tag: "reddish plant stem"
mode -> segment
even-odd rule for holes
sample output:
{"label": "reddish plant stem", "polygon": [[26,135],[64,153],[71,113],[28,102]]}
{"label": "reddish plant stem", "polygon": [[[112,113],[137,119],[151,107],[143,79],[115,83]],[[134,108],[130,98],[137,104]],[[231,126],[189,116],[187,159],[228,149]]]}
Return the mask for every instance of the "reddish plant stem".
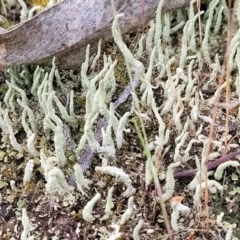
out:
{"label": "reddish plant stem", "polygon": [[[240,154],[240,151],[236,151],[225,155],[215,160],[208,163],[207,166],[207,171],[209,171],[217,167],[221,164],[230,160]],[[193,170],[189,170],[181,172],[174,173],[174,178],[177,179],[185,178],[190,177],[194,177],[196,175],[197,169],[191,169]]]}

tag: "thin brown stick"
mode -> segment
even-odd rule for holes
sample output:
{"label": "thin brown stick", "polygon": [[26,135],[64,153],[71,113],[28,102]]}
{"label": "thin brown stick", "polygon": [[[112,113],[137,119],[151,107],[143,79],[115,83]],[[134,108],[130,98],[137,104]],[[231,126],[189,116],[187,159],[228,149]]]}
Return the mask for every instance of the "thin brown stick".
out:
{"label": "thin brown stick", "polygon": [[[227,40],[227,44],[225,56],[226,74],[226,102],[227,106],[229,106],[230,98],[230,78],[229,61],[229,57],[230,53],[229,50],[230,42],[232,35],[232,25],[231,27],[232,19],[231,8],[229,8],[228,23]],[[225,149],[227,149],[228,140],[227,135],[228,137],[229,121],[229,108],[230,107],[226,108],[226,116],[225,133]],[[232,2],[231,0],[228,1],[229,6],[231,6]]]}
{"label": "thin brown stick", "polygon": [[[227,154],[222,157],[210,162],[207,166],[207,171],[209,171],[218,167],[219,165],[232,159],[238,155],[240,154],[240,151],[235,151],[237,152],[234,152]],[[196,175],[197,169],[193,169],[191,170],[180,172],[174,173],[174,178],[177,179],[192,177],[194,177]]]}

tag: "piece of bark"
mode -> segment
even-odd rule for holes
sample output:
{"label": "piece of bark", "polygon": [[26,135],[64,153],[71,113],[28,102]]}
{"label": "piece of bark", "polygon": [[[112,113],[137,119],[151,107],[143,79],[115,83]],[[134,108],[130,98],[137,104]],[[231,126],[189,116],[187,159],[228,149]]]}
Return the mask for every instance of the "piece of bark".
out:
{"label": "piece of bark", "polygon": [[[83,173],[87,171],[90,167],[94,156],[94,152],[91,148],[90,146],[86,146],[85,150],[79,155],[81,156],[76,156],[77,158],[77,162],[81,167]],[[127,100],[131,95],[131,91],[136,88],[139,82],[139,78],[134,77],[132,84],[131,83],[127,86],[114,103],[114,109],[116,110],[119,106],[127,101]],[[101,144],[102,140],[102,128],[106,129],[108,122],[106,118],[105,118],[100,119],[100,120],[96,130],[94,134],[95,140]],[[71,186],[76,186],[75,175],[75,173],[72,173],[68,182]]]}
{"label": "piece of bark", "polygon": [[[61,3],[41,13],[30,20],[15,26],[3,32],[0,32],[0,65],[4,66],[11,65],[30,64],[34,63],[39,64],[47,64],[51,65],[52,58],[55,56],[59,68],[66,69],[73,69],[79,67],[85,58],[85,52],[87,44],[91,44],[91,52],[96,51],[98,41],[101,37],[105,41],[111,37],[111,27],[114,16],[111,4],[111,0],[66,0]],[[143,15],[141,1],[144,5],[144,17],[146,22],[155,17],[155,14],[159,1],[155,0],[113,0],[117,13],[124,13],[125,17],[120,19],[120,26],[123,33],[131,31],[142,26]],[[172,10],[176,10],[185,6],[189,5],[190,0],[165,0],[163,7],[163,12]]]}

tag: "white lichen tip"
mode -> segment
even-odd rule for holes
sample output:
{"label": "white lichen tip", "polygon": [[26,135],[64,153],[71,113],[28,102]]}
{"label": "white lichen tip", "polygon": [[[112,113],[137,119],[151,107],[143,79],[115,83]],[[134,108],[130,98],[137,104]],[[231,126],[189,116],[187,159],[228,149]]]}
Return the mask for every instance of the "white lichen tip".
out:
{"label": "white lichen tip", "polygon": [[26,208],[23,208],[22,211],[22,217],[21,219],[23,227],[23,230],[21,234],[21,240],[27,240],[31,238],[30,233],[31,224],[30,221],[29,216],[28,218]]}
{"label": "white lichen tip", "polygon": [[[55,152],[56,156],[60,161],[60,165],[63,166],[66,164],[66,158],[65,154],[66,144],[66,139],[63,133],[63,124],[62,120],[55,115],[55,110],[53,109],[52,108],[51,117],[48,113],[44,119],[44,129],[48,129],[49,127],[54,133],[54,139],[53,137],[55,148]],[[56,122],[56,125],[53,123]]]}
{"label": "white lichen tip", "polygon": [[177,202],[171,202],[172,213],[171,216],[171,224],[173,228],[174,231],[178,231],[179,230],[179,226],[177,222],[177,221],[179,218],[180,213],[184,214],[184,215],[188,216],[190,212],[190,208],[189,207]]}
{"label": "white lichen tip", "polygon": [[104,174],[108,174],[115,177],[120,179],[127,187],[126,191],[122,194],[125,198],[126,197],[130,196],[134,194],[136,190],[132,185],[132,182],[128,174],[127,174],[121,169],[116,167],[110,166],[105,166],[101,167],[97,166],[95,169],[95,171],[98,171]]}
{"label": "white lichen tip", "polygon": [[229,228],[226,235],[225,240],[231,240],[232,238],[233,229],[233,225],[231,224],[229,227]]}
{"label": "white lichen tip", "polygon": [[182,163],[178,162],[175,162],[177,163],[173,163],[169,165],[167,171],[166,176],[167,174],[166,179],[165,192],[162,196],[163,200],[165,201],[169,200],[172,196],[174,192],[175,184],[175,180],[173,175],[174,169],[180,165]]}
{"label": "white lichen tip", "polygon": [[98,193],[87,203],[82,212],[83,218],[85,221],[90,222],[92,223],[95,219],[92,214],[92,212],[93,208],[97,201],[101,198],[101,194],[99,193]]}
{"label": "white lichen tip", "polygon": [[159,1],[158,7],[156,13],[156,24],[155,31],[154,42],[156,46],[157,44],[159,39],[161,38],[162,34],[162,28],[163,30],[162,21],[162,8],[165,1],[166,0],[161,0],[163,1]]}
{"label": "white lichen tip", "polygon": [[124,16],[124,14],[117,14],[114,19],[112,26],[112,33],[114,40],[123,54],[125,59],[126,63],[130,65],[132,70],[140,74],[140,75],[144,73],[144,66],[141,62],[134,58],[133,54],[131,52],[123,41],[122,38],[118,22],[118,19]]}
{"label": "white lichen tip", "polygon": [[84,177],[81,166],[77,163],[74,166],[74,172],[76,180],[77,187],[78,191],[80,191],[83,195],[87,195],[84,191],[83,189],[85,188],[89,189],[88,183],[89,184],[90,182],[86,179]]}
{"label": "white lichen tip", "polygon": [[222,221],[224,214],[224,212],[221,212],[217,217],[216,222],[217,220],[217,225],[220,227],[224,226],[222,225]]}
{"label": "white lichen tip", "polygon": [[108,240],[117,240],[124,234],[120,232],[117,233],[107,239]]}
{"label": "white lichen tip", "polygon": [[56,157],[46,157],[43,151],[40,151],[40,159],[41,165],[44,170],[44,175],[47,182],[45,186],[46,187],[46,191],[50,194],[56,194],[63,195],[69,191],[72,190],[72,187],[68,185],[63,172],[62,171],[59,167],[60,163],[59,159]]}
{"label": "white lichen tip", "polygon": [[218,167],[215,172],[214,177],[216,180],[220,180],[222,177],[223,173],[226,168],[230,166],[234,167],[238,167],[240,164],[238,161],[228,161],[224,163],[223,163],[220,165]]}
{"label": "white lichen tip", "polygon": [[28,161],[26,166],[24,172],[23,184],[25,185],[31,181],[33,169],[34,167],[34,162],[32,159]]}
{"label": "white lichen tip", "polygon": [[6,125],[8,129],[9,137],[10,142],[13,148],[19,152],[23,151],[22,150],[22,147],[17,141],[15,137],[13,129],[13,125],[8,115],[8,114],[7,110],[4,115],[4,122]]}
{"label": "white lichen tip", "polygon": [[134,198],[132,195],[128,200],[128,207],[127,209],[122,216],[120,222],[121,226],[123,224],[125,224],[125,223],[130,217],[133,211],[133,202]]}
{"label": "white lichen tip", "polygon": [[16,186],[16,182],[14,180],[10,180],[10,186],[12,191],[16,191],[17,190]]}
{"label": "white lichen tip", "polygon": [[63,173],[61,169],[57,167],[54,167],[47,173],[46,178],[47,182],[45,186],[46,187],[46,191],[50,194],[54,194],[63,195],[70,191],[72,189],[68,184]]}
{"label": "white lichen tip", "polygon": [[28,137],[27,142],[27,148],[30,153],[34,156],[39,156],[39,152],[35,149],[34,143],[35,139],[35,133],[34,133],[30,130],[29,132],[28,130],[27,137]]}
{"label": "white lichen tip", "polygon": [[126,112],[123,116],[119,121],[119,126],[118,124],[116,139],[117,143],[117,147],[119,150],[122,146],[124,138],[123,137],[123,131],[125,130],[125,126],[129,117],[131,114],[130,112]]}
{"label": "white lichen tip", "polygon": [[32,129],[34,132],[38,132],[37,131],[35,120],[35,117],[33,112],[31,108],[30,108],[19,99],[17,99],[18,104],[24,109],[22,113],[22,124],[25,131],[27,134],[30,130],[29,125],[26,120],[26,119],[28,115],[28,119]]}
{"label": "white lichen tip", "polygon": [[112,210],[111,210],[114,206],[113,199],[112,201],[112,196],[114,188],[115,187],[111,187],[108,191],[107,200],[105,208],[105,214],[101,219],[101,220],[105,220],[109,218],[112,213]]}
{"label": "white lichen tip", "polygon": [[140,240],[139,233],[139,232],[142,227],[144,223],[144,220],[142,219],[140,219],[138,223],[135,227],[133,231],[133,239],[136,240]]}

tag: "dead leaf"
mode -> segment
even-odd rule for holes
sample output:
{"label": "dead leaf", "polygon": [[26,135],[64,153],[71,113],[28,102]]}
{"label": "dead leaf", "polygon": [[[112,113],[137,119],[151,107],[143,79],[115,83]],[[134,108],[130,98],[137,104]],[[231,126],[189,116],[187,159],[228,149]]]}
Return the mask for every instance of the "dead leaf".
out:
{"label": "dead leaf", "polygon": [[183,196],[176,196],[172,197],[170,201],[173,202],[177,203],[181,203],[184,198]]}
{"label": "dead leaf", "polygon": [[[91,44],[91,51],[95,53],[98,41],[101,37],[105,41],[111,37],[111,27],[114,16],[110,0],[93,0],[89,1],[81,0],[65,0],[59,4],[39,14],[30,20],[17,25],[3,32],[0,31],[0,66],[27,64],[51,64],[52,59],[55,55],[58,67],[66,69],[73,69],[79,67],[85,58],[85,51],[87,44]],[[124,17],[120,21],[120,26],[123,33],[136,29],[142,25],[143,14],[140,1],[136,0],[115,0],[114,2],[117,13],[124,13]],[[144,18],[148,21],[155,16],[156,9],[159,1],[153,0],[144,0]],[[163,10],[165,11],[174,10],[190,4],[190,0],[169,0],[164,3]]]}

